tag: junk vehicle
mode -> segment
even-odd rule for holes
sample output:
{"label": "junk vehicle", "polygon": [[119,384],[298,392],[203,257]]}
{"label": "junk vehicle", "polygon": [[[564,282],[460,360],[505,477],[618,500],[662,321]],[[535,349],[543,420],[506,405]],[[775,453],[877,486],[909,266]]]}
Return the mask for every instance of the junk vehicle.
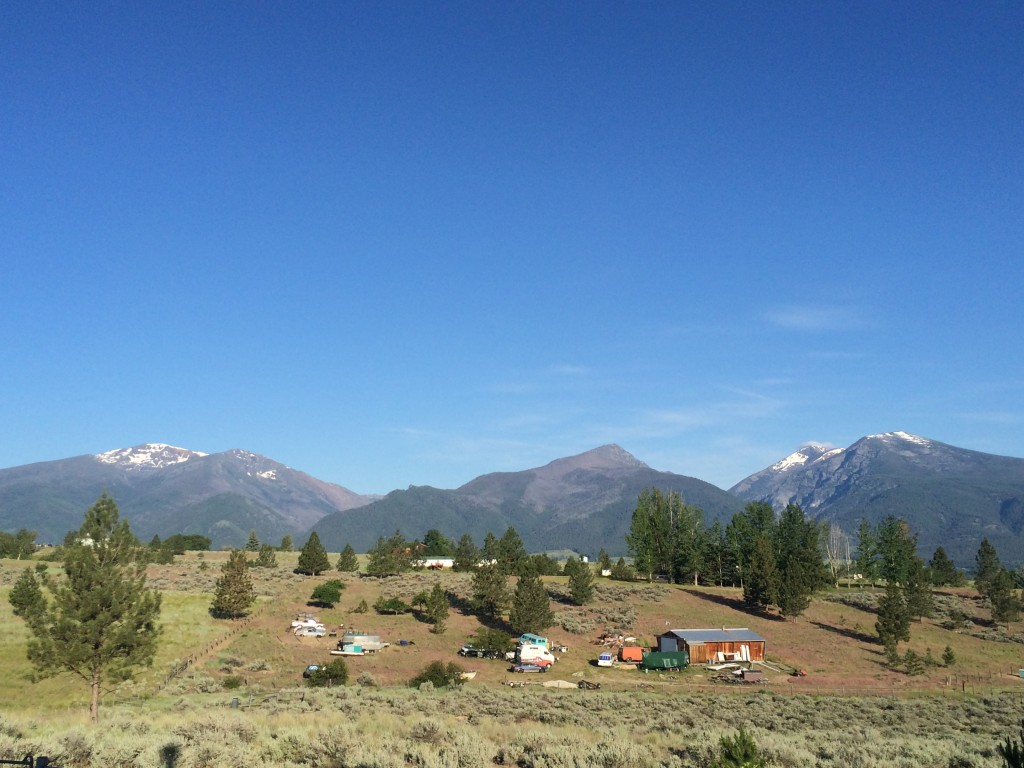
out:
{"label": "junk vehicle", "polygon": [[458,654],[465,657],[480,658],[499,659],[505,656],[501,650],[493,649],[477,648],[470,644],[466,644],[459,649]]}
{"label": "junk vehicle", "polygon": [[345,632],[337,646],[341,648],[346,645],[357,645],[361,646],[363,652],[371,653],[382,649],[388,647],[390,643],[382,641],[380,635],[351,630]]}
{"label": "junk vehicle", "polygon": [[547,666],[543,666],[531,663],[522,663],[514,665],[511,671],[515,673],[542,673],[547,672],[548,668]]}

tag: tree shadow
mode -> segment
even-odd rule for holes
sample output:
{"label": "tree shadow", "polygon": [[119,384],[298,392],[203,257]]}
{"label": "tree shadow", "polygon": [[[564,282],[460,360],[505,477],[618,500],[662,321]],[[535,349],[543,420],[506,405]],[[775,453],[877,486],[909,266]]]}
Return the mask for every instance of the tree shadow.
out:
{"label": "tree shadow", "polygon": [[856,641],[875,645],[879,645],[879,641],[877,637],[859,630],[843,627],[839,627],[818,621],[811,621],[810,624],[824,630]]}
{"label": "tree shadow", "polygon": [[770,613],[766,611],[753,608],[749,606],[740,598],[735,598],[722,595],[718,595],[695,590],[683,590],[688,594],[692,595],[708,602],[712,602],[739,612],[776,622],[786,622],[785,618],[779,615]]}

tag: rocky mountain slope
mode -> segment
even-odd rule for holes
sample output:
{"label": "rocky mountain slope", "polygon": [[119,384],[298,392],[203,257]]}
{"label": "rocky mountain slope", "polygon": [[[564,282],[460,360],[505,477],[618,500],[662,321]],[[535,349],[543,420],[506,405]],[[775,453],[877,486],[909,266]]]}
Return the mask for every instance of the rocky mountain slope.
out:
{"label": "rocky mountain slope", "polygon": [[726,520],[742,507],[741,501],[713,485],[691,477],[656,471],[616,445],[607,445],[576,456],[559,459],[536,469],[483,475],[452,491],[420,486],[393,492],[367,506],[325,516],[314,527],[324,544],[334,551],[349,543],[358,551],[366,551],[380,537],[400,529],[407,538],[421,537],[429,528],[436,528],[452,539],[469,532],[479,546],[489,531],[499,536],[512,525],[532,552],[570,548],[593,555],[602,547],[614,554],[625,554],[625,538],[640,491],[653,486],[669,491],[679,491],[686,502],[704,509],[709,524],[715,519]]}
{"label": "rocky mountain slope", "polygon": [[890,513],[906,520],[918,534],[920,553],[927,558],[941,544],[960,567],[971,568],[980,541],[985,536],[997,549],[1005,563],[1014,564],[1024,559],[1024,459],[998,456],[964,449],[899,431],[864,437],[845,449],[830,449],[812,444],[736,484],[730,491],[745,500],[770,502],[777,510],[794,501],[816,517],[835,521],[853,538],[862,517],[875,524]]}
{"label": "rocky mountain slope", "polygon": [[104,491],[113,496],[138,537],[146,541],[155,534],[194,533],[211,537],[214,547],[245,544],[249,530],[256,530],[263,541],[277,545],[284,535],[298,536],[325,515],[367,503],[376,497],[360,495],[338,485],[329,484],[267,458],[247,451],[233,450],[209,455],[162,444],[147,445],[0,470],[0,528],[8,531],[24,527],[38,532],[38,541],[60,542],[68,530],[78,529],[85,511]]}

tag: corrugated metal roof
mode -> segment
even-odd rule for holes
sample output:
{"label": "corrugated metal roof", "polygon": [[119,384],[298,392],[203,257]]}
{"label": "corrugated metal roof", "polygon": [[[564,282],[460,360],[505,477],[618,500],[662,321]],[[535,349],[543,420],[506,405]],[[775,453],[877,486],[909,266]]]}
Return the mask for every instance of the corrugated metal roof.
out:
{"label": "corrugated metal roof", "polygon": [[765,642],[765,639],[753,631],[746,628],[736,628],[732,629],[695,629],[689,630],[685,629],[671,630],[667,633],[685,641],[688,645],[697,645],[712,642]]}

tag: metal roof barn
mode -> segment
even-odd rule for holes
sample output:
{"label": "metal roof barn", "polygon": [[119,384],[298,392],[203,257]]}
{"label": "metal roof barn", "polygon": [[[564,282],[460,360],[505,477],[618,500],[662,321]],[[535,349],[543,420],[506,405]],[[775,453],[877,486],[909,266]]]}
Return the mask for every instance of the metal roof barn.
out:
{"label": "metal roof barn", "polygon": [[766,643],[765,638],[746,628],[720,629],[675,629],[658,636],[658,650],[662,652],[687,651],[691,664],[711,663],[725,661],[764,661]]}

